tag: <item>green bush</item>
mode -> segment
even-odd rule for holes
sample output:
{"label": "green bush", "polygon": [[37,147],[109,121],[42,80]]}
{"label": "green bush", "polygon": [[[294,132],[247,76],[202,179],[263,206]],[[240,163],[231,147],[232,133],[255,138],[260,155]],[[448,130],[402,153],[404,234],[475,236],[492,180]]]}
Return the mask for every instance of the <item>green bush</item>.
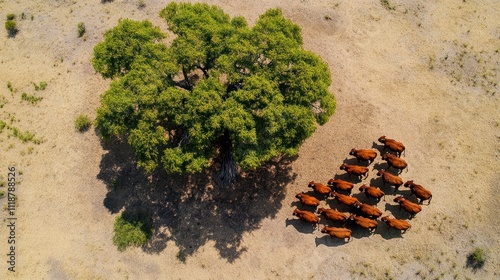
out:
{"label": "green bush", "polygon": [[78,37],[82,37],[84,34],[86,30],[85,25],[83,22],[79,22],[78,25]]}
{"label": "green bush", "polygon": [[33,95],[30,95],[24,92],[23,91],[21,98],[23,99],[21,100],[27,101],[33,104],[37,104],[39,102],[44,98],[42,97],[37,97]]}
{"label": "green bush", "polygon": [[11,33],[15,32],[17,29],[17,23],[13,20],[7,20],[5,23],[5,27],[8,32]]}
{"label": "green bush", "polygon": [[471,267],[474,269],[478,269],[483,267],[486,260],[486,255],[485,251],[481,248],[476,247],[468,256],[467,259],[467,266]]}
{"label": "green bush", "polygon": [[7,15],[7,19],[8,21],[15,20],[15,16],[16,18],[15,14],[12,13]]}
{"label": "green bush", "polygon": [[147,215],[139,212],[124,212],[123,214],[117,217],[114,227],[114,231],[113,242],[118,248],[121,252],[130,246],[144,246],[152,235],[152,227],[150,219]]}
{"label": "green bush", "polygon": [[32,82],[33,86],[34,84],[34,89],[37,91],[41,90],[45,90],[47,86],[47,83],[43,81],[39,83],[41,84],[37,85],[36,83]]}
{"label": "green bush", "polygon": [[81,114],[76,118],[75,123],[75,127],[78,131],[83,132],[89,129],[91,125],[91,121],[90,120],[86,115]]}

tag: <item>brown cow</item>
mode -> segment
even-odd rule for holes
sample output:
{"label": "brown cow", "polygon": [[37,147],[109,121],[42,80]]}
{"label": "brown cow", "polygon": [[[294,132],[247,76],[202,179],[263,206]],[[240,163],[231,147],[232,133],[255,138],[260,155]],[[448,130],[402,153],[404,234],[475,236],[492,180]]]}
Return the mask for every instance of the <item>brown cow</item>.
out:
{"label": "brown cow", "polygon": [[365,175],[365,179],[368,175],[368,173],[369,169],[367,167],[355,165],[346,164],[342,164],[340,167],[340,170],[345,170],[349,175],[349,179],[353,173],[355,175],[359,178]]}
{"label": "brown cow", "polygon": [[306,210],[303,210],[295,209],[293,213],[294,216],[298,216],[301,220],[312,224],[315,229],[320,220],[318,216],[311,212]]}
{"label": "brown cow", "polygon": [[339,192],[332,191],[330,194],[331,197],[338,200],[339,203],[349,206],[353,206],[355,202],[359,201],[357,199],[357,198],[342,194],[338,193]]}
{"label": "brown cow", "polygon": [[354,205],[353,206],[361,211],[362,215],[363,216],[371,219],[375,219],[381,216],[382,215],[382,211],[377,208],[377,207],[362,203],[358,201],[359,202],[354,203]]}
{"label": "brown cow", "polygon": [[413,180],[408,180],[404,185],[405,187],[409,187],[411,191],[412,194],[410,195],[414,195],[421,200],[419,201],[420,205],[424,200],[429,200],[428,204],[430,204],[431,200],[432,200],[432,196],[431,192],[423,187],[423,186],[413,183]]}
{"label": "brown cow", "polygon": [[394,218],[390,218],[389,216],[385,216],[381,218],[381,220],[386,222],[388,225],[390,227],[400,231],[403,230],[403,234],[408,230],[411,228],[411,224],[407,221],[405,220],[401,220]]}
{"label": "brown cow", "polygon": [[421,206],[406,199],[401,196],[397,196],[399,197],[394,198],[394,202],[395,202],[399,203],[400,207],[400,209],[402,208],[411,215],[409,219],[411,219],[418,213],[422,210],[422,207]]}
{"label": "brown cow", "polygon": [[377,156],[376,150],[375,152],[374,150],[362,149],[357,150],[354,148],[350,151],[349,155],[355,156],[357,159],[359,164],[360,160],[367,161],[371,164]]}
{"label": "brown cow", "polygon": [[378,225],[377,221],[367,218],[359,216],[356,216],[355,214],[351,214],[353,215],[350,215],[349,220],[351,220],[355,221],[356,224],[363,228],[368,229],[373,233],[376,229]]}
{"label": "brown cow", "polygon": [[308,186],[308,187],[313,188],[314,191],[319,194],[326,195],[327,195],[332,191],[331,188],[325,185],[320,183],[316,183],[313,181],[311,181]]}
{"label": "brown cow", "polygon": [[328,182],[328,186],[335,189],[336,190],[340,190],[348,192],[350,194],[354,186],[355,185],[351,182],[339,179],[330,179]]}
{"label": "brown cow", "polygon": [[383,196],[385,202],[385,193],[378,188],[373,186],[368,186],[365,184],[359,188],[360,191],[365,193],[366,197],[371,197],[377,199],[377,201],[378,203]]}
{"label": "brown cow", "polygon": [[389,167],[388,166],[387,170],[391,167],[398,169],[398,173],[403,170],[406,169],[407,172],[408,170],[408,166],[406,161],[394,155],[389,153],[385,153],[382,157],[382,160],[385,160],[387,163]]}
{"label": "brown cow", "polygon": [[298,193],[296,196],[301,202],[303,204],[309,206],[313,206],[315,207],[319,205],[319,200],[313,196],[305,194],[303,191],[302,193]]}
{"label": "brown cow", "polygon": [[327,218],[333,221],[339,221],[345,223],[348,217],[343,213],[335,209],[327,209],[319,207],[317,211],[318,214],[321,214]]}
{"label": "brown cow", "polygon": [[351,235],[352,231],[346,228],[341,228],[324,226],[321,230],[322,233],[327,233],[332,237],[345,240],[345,238],[348,238],[348,243],[351,239]]}
{"label": "brown cow", "polygon": [[395,186],[395,189],[394,194],[403,183],[403,179],[398,176],[392,174],[382,169],[378,171],[377,176],[382,176],[382,177],[384,184],[384,186],[387,182],[390,186],[391,185]]}
{"label": "brown cow", "polygon": [[380,142],[384,144],[384,150],[387,148],[396,153],[399,158],[404,151],[405,153],[405,148],[404,144],[393,139],[386,138],[386,136],[382,136],[377,140]]}

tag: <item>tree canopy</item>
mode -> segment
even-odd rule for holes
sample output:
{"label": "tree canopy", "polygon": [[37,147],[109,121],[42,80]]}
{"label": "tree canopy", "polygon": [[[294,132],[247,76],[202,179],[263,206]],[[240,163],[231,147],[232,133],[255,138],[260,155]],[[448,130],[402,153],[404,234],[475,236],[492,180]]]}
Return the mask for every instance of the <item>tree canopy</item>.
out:
{"label": "tree canopy", "polygon": [[301,144],[315,131],[316,125],[326,123],[335,110],[335,100],[328,90],[331,81],[329,67],[315,54],[304,49],[300,27],[284,17],[280,9],[270,9],[260,16],[254,27],[250,28],[243,17],[231,18],[218,7],[205,4],[170,3],[160,13],[175,37],[168,47],[163,40],[166,36],[159,28],[146,21],[121,20],[118,25],[104,34],[104,41],[96,45],[92,62],[94,69],[104,77],[113,79],[109,90],[102,95],[96,121],[97,127],[104,138],[116,136],[126,139],[137,155],[138,165],[148,172],[155,170],[159,164],[169,173],[188,173],[199,172],[208,167],[216,157],[221,160],[220,182],[224,185],[231,184],[237,176],[239,167],[243,169],[254,169],[272,158],[283,155],[290,156],[296,155]]}

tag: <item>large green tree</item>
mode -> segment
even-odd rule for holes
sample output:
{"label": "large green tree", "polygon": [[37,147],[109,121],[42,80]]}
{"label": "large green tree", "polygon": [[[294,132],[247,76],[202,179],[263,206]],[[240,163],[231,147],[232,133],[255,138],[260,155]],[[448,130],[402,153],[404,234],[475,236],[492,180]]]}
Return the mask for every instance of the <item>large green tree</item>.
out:
{"label": "large green tree", "polygon": [[209,166],[214,158],[219,158],[221,163],[220,173],[218,178],[223,185],[231,184],[238,175],[238,166],[243,169],[254,169],[264,162],[281,155],[297,155],[299,146],[314,132],[317,123],[324,124],[335,111],[335,100],[328,90],[331,81],[329,68],[318,56],[304,49],[300,27],[282,16],[281,9],[270,9],[260,16],[255,26],[250,28],[243,17],[231,18],[218,7],[201,4],[171,3],[159,13],[165,19],[175,38],[167,47],[164,41],[166,35],[147,21],[121,20],[118,25],[104,34],[104,40],[94,48],[93,67],[105,77],[113,79],[109,90],[102,95],[96,122],[101,135],[105,138],[116,136],[126,139],[136,153],[139,166],[150,172],[157,168],[160,161],[167,172],[178,173],[191,173],[201,171]]}

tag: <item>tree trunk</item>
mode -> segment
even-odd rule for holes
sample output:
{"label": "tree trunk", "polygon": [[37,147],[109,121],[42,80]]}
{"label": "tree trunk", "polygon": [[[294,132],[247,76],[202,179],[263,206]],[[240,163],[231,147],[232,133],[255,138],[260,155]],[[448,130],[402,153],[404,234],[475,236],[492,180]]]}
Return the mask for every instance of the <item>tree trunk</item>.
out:
{"label": "tree trunk", "polygon": [[223,187],[227,187],[231,185],[235,181],[239,174],[237,169],[237,165],[232,155],[232,143],[231,138],[229,132],[227,130],[222,138],[220,151],[221,161],[221,168],[217,178]]}

